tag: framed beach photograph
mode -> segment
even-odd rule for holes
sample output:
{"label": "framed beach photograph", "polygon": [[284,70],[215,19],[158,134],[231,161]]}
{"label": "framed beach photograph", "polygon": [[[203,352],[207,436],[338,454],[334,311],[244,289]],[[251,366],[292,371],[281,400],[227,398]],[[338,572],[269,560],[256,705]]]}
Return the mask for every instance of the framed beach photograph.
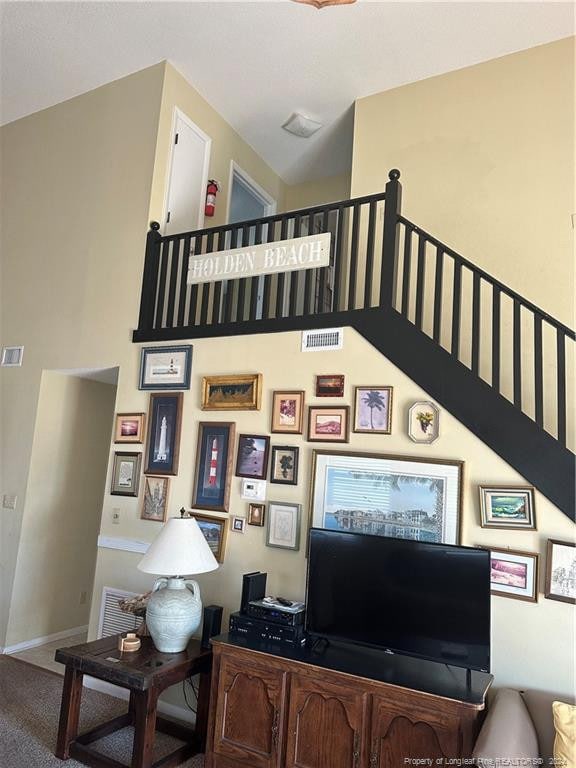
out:
{"label": "framed beach photograph", "polygon": [[192,515],[197,522],[217,562],[222,563],[224,559],[227,530],[227,518],[222,518],[215,516],[197,513],[196,511],[192,511]]}
{"label": "framed beach photograph", "polygon": [[270,438],[266,436],[241,434],[239,436],[236,467],[236,476],[246,478],[265,479],[267,474]]}
{"label": "framed beach photograph", "polygon": [[305,391],[273,391],[271,433],[278,433],[302,434],[303,426],[304,399],[305,395]]}
{"label": "framed beach photograph", "polygon": [[138,496],[141,457],[141,453],[123,452],[115,452],[113,458],[111,489],[111,495],[131,496],[134,497]]}
{"label": "framed beach photograph", "polygon": [[311,509],[310,526],[338,531],[362,533],[437,543],[458,544],[460,540],[460,529],[463,462],[454,460],[432,460],[427,458],[396,456],[382,454],[318,451],[313,451]]}
{"label": "framed beach photograph", "polygon": [[192,345],[181,345],[180,346],[158,347],[146,347],[141,350],[141,357],[139,390],[156,390],[189,389],[192,357]]}
{"label": "framed beach photograph", "polygon": [[210,509],[224,512],[228,511],[235,431],[235,423],[213,422],[200,422],[199,425],[192,506],[202,509]]}
{"label": "framed beach photograph", "polygon": [[265,505],[261,503],[250,503],[248,511],[248,525],[260,527],[264,527],[265,517]]}
{"label": "framed beach photograph", "polygon": [[301,504],[274,502],[270,501],[268,505],[266,540],[266,546],[295,550],[298,550],[300,545]]}
{"label": "framed beach photograph", "polygon": [[310,406],[308,410],[308,433],[307,440],[310,442],[349,442],[349,406]]}
{"label": "framed beach photograph", "polygon": [[533,602],[537,602],[538,584],[538,554],[510,550],[491,550],[491,594]]}
{"label": "framed beach photograph", "polygon": [[178,465],[182,412],[183,394],[179,393],[154,393],[150,395],[150,404],[149,411],[145,474],[166,475],[176,475],[178,471]]}
{"label": "framed beach photograph", "polygon": [[271,459],[270,481],[274,483],[290,485],[296,485],[298,481],[298,466],[299,448],[294,446],[272,446]]}
{"label": "framed beach photograph", "polygon": [[315,395],[318,397],[343,397],[344,393],[344,375],[338,374],[333,375],[317,375],[316,378]]}
{"label": "framed beach photograph", "polygon": [[480,486],[481,527],[489,528],[536,530],[536,523],[534,497],[534,488],[530,486],[506,487],[492,487]]}
{"label": "framed beach photograph", "polygon": [[169,477],[161,477],[145,476],[144,481],[144,494],[141,512],[141,519],[160,522],[165,522],[167,514],[167,506],[169,486]]}
{"label": "framed beach photograph", "polygon": [[235,375],[202,377],[202,399],[201,406],[203,410],[259,410],[261,404],[262,374],[249,374],[247,375]]}
{"label": "framed beach photograph", "polygon": [[411,406],[408,412],[408,434],[411,440],[417,443],[426,444],[432,444],[439,436],[439,424],[440,412],[437,406],[433,403],[429,401],[418,401]]}
{"label": "framed beach photograph", "polygon": [[391,434],[392,405],[392,394],[393,388],[389,386],[357,386],[355,390],[354,421],[353,431],[359,433]]}
{"label": "framed beach photograph", "polygon": [[549,539],[547,543],[546,564],[545,597],[551,599],[573,604],[576,604],[576,546],[575,542],[569,542]]}
{"label": "framed beach photograph", "polygon": [[115,443],[128,443],[139,444],[143,443],[145,426],[145,413],[116,413],[114,440]]}

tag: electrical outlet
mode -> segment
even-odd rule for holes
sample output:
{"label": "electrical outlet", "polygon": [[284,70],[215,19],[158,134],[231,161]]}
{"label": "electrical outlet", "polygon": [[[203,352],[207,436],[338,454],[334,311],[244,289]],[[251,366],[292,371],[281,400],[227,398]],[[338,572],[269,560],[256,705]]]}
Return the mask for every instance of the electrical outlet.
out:
{"label": "electrical outlet", "polygon": [[87,592],[85,591],[81,591],[80,596],[80,605],[82,605],[86,604],[87,600]]}
{"label": "electrical outlet", "polygon": [[17,496],[12,494],[4,494],[2,505],[4,509],[16,510]]}
{"label": "electrical outlet", "polygon": [[120,512],[121,512],[120,508],[113,508],[111,515],[113,525],[114,524],[119,524],[120,522]]}

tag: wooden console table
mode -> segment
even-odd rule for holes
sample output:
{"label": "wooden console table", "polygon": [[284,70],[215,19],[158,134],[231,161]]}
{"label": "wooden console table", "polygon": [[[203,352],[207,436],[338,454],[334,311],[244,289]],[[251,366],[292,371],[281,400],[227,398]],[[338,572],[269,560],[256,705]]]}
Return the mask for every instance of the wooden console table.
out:
{"label": "wooden console table", "polygon": [[492,681],[491,675],[432,662],[334,643],[320,653],[307,649],[273,645],[230,636],[220,636],[212,640],[214,653],[209,726],[205,767],[210,768],[407,768],[411,766],[446,766],[451,761],[469,757],[483,717],[484,697]]}
{"label": "wooden console table", "polygon": [[[117,650],[118,635],[56,651],[55,660],[66,665],[56,752],[58,758],[66,760],[71,757],[95,768],[126,768],[124,764],[100,754],[90,745],[95,741],[126,726],[134,725],[134,739],[131,768],[167,768],[178,765],[193,755],[203,751],[205,745],[210,686],[211,651],[201,650],[199,641],[192,640],[185,651],[173,654],[161,653],[154,648],[151,638],[144,636],[139,652],[123,653]],[[84,734],[77,735],[84,673],[85,674],[130,690],[130,701],[127,713],[99,726]],[[166,688],[199,673],[200,677],[195,729],[158,716],[156,712],[158,698]],[[184,741],[184,745],[155,763],[152,760],[156,729]]]}

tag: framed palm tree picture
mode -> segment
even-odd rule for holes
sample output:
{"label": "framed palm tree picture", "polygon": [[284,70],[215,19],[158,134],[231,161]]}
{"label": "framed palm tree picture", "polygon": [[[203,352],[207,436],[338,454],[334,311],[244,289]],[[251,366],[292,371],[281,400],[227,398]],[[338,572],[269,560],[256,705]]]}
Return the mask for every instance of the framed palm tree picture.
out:
{"label": "framed palm tree picture", "polygon": [[357,386],[355,390],[355,399],[353,431],[359,433],[391,434],[392,405],[392,386]]}
{"label": "framed palm tree picture", "polygon": [[314,451],[312,468],[311,527],[400,538],[433,543],[458,544],[460,539],[460,525],[463,463],[458,461],[364,453]]}

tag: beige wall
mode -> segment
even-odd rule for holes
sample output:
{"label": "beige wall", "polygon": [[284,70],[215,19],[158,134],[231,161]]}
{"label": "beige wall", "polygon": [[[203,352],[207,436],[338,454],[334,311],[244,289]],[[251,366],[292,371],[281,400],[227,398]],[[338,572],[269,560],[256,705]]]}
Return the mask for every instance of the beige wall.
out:
{"label": "beige wall", "polygon": [[22,527],[12,598],[13,605],[21,607],[9,625],[6,644],[10,646],[13,638],[42,637],[88,624],[96,556],[96,544],[99,531],[116,392],[115,386],[64,374],[46,371],[42,376],[26,496],[27,505]]}
{"label": "beige wall", "polygon": [[432,78],[358,100],[356,104],[351,196],[383,191],[389,169],[400,168],[403,182],[403,212],[407,217],[571,327],[574,322],[574,282],[572,214],[576,211],[574,200],[574,37]]}
{"label": "beige wall", "polygon": [[295,210],[347,199],[350,197],[350,174],[341,174],[299,184],[291,185],[286,188],[285,205],[285,210]]}
{"label": "beige wall", "polygon": [[[479,524],[478,484],[525,484],[525,480],[446,411],[441,413],[441,437],[431,446],[415,445],[406,434],[407,409],[413,401],[427,398],[426,393],[349,328],[345,330],[345,349],[329,353],[300,353],[300,333],[289,333],[193,341],[193,368],[191,389],[184,394],[179,474],[170,480],[169,514],[176,514],[181,506],[191,506],[199,421],[235,421],[237,433],[269,434],[272,390],[288,388],[305,389],[307,403],[321,402],[313,397],[314,377],[320,373],[345,373],[345,403],[352,405],[354,385],[390,385],[394,386],[392,436],[351,434],[349,445],[334,448],[461,460],[465,461],[462,521],[462,544],[505,547],[541,554],[539,599],[537,605],[501,597],[493,597],[493,668],[497,686],[514,685],[570,696],[575,686],[573,649],[575,638],[573,606],[543,598],[546,539],[570,540],[574,535],[574,524],[540,494],[536,494],[538,531],[502,531],[482,529]],[[224,563],[216,572],[199,576],[204,602],[224,605],[227,612],[239,609],[241,574],[255,570],[268,571],[268,592],[298,599],[304,596],[306,563],[304,551],[308,521],[311,456],[313,448],[330,449],[330,444],[309,444],[302,437],[278,434],[271,437],[271,444],[300,446],[300,473],[297,487],[268,484],[267,500],[300,502],[303,511],[300,550],[292,553],[265,546],[265,528],[247,526],[245,535],[229,531]],[[201,379],[203,375],[258,371],[263,374],[262,410],[219,413],[200,410]],[[143,591],[149,589],[154,578],[137,571],[138,554],[101,549],[98,558],[90,628],[94,636],[102,587],[107,586]],[[141,499],[122,499],[105,495],[102,534],[150,542],[159,532],[160,524],[139,520]],[[119,393],[118,408],[122,410],[143,410],[148,408],[148,395],[132,386]],[[232,477],[230,514],[246,515],[248,503],[240,498],[240,478]],[[136,382],[137,357],[127,362],[121,379]],[[111,508],[122,504],[121,525],[111,525]]]}
{"label": "beige wall", "polygon": [[164,82],[155,161],[152,193],[150,205],[150,219],[161,221],[163,211],[171,141],[170,134],[174,110],[176,106],[212,139],[209,177],[217,180],[220,184],[214,217],[205,219],[205,227],[216,226],[226,222],[229,187],[230,164],[232,159],[277,201],[279,211],[283,210],[285,189],[284,183],[261,158],[186,80],[173,66],[164,62]]}

